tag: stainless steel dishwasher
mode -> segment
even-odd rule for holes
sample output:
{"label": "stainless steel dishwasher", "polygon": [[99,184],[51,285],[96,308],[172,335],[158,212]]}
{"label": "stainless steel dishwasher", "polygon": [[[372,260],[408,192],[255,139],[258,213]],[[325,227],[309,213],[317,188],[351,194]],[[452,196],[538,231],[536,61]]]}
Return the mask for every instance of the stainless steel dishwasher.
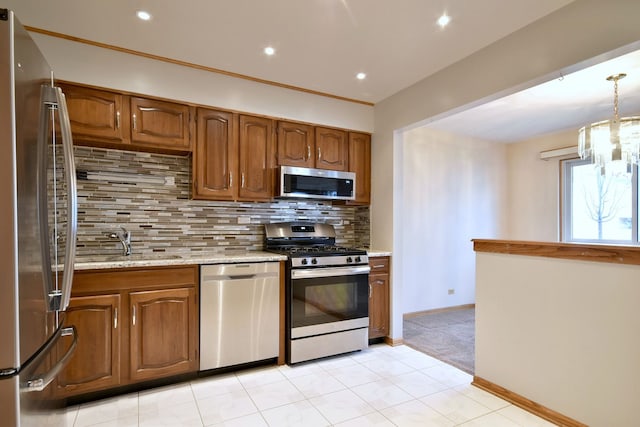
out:
{"label": "stainless steel dishwasher", "polygon": [[206,265],[201,266],[200,348],[200,370],[207,370],[277,357],[279,348],[279,262],[274,262],[258,263]]}

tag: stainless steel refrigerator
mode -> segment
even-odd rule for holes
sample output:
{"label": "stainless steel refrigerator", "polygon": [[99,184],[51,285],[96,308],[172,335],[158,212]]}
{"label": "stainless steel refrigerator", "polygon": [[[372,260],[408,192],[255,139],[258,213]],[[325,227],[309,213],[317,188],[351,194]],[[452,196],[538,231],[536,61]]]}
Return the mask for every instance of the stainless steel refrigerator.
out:
{"label": "stainless steel refrigerator", "polygon": [[53,85],[52,71],[32,39],[11,11],[0,8],[0,426],[60,426],[66,424],[64,402],[57,398],[52,382],[73,353],[77,339],[73,326],[63,328],[64,312],[70,298],[76,237],[76,199],[75,172],[70,127],[63,92]]}

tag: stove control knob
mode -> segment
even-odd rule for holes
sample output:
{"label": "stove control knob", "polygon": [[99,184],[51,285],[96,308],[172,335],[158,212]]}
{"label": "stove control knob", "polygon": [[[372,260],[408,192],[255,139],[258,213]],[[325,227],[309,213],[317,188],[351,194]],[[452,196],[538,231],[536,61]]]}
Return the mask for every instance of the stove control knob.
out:
{"label": "stove control knob", "polygon": [[311,263],[315,265],[315,264],[319,263],[318,262],[316,258],[312,258],[311,261]]}
{"label": "stove control knob", "polygon": [[350,256],[346,258],[346,262],[349,263],[353,262],[352,258]]}
{"label": "stove control knob", "polygon": [[306,265],[308,264],[308,260],[305,258],[306,259],[302,259],[301,262],[302,265]]}
{"label": "stove control knob", "polygon": [[361,262],[361,258],[360,256],[356,256],[355,258],[355,262],[357,263]]}

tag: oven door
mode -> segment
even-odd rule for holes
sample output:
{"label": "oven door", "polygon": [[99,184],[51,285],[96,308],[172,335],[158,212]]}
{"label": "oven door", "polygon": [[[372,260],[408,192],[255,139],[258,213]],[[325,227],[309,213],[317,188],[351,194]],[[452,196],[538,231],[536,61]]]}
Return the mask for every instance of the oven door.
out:
{"label": "oven door", "polygon": [[295,269],[291,271],[290,301],[290,325],[291,339],[340,331],[344,330],[368,327],[368,276],[370,269],[368,265],[359,266],[303,269]]}

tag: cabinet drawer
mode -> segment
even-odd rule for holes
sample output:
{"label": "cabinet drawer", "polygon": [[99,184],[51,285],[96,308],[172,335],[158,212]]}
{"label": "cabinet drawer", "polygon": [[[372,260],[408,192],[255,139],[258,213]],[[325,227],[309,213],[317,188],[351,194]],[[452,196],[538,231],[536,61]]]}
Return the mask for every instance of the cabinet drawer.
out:
{"label": "cabinet drawer", "polygon": [[371,274],[380,273],[389,273],[389,267],[390,261],[389,257],[369,257],[369,263],[371,270]]}

